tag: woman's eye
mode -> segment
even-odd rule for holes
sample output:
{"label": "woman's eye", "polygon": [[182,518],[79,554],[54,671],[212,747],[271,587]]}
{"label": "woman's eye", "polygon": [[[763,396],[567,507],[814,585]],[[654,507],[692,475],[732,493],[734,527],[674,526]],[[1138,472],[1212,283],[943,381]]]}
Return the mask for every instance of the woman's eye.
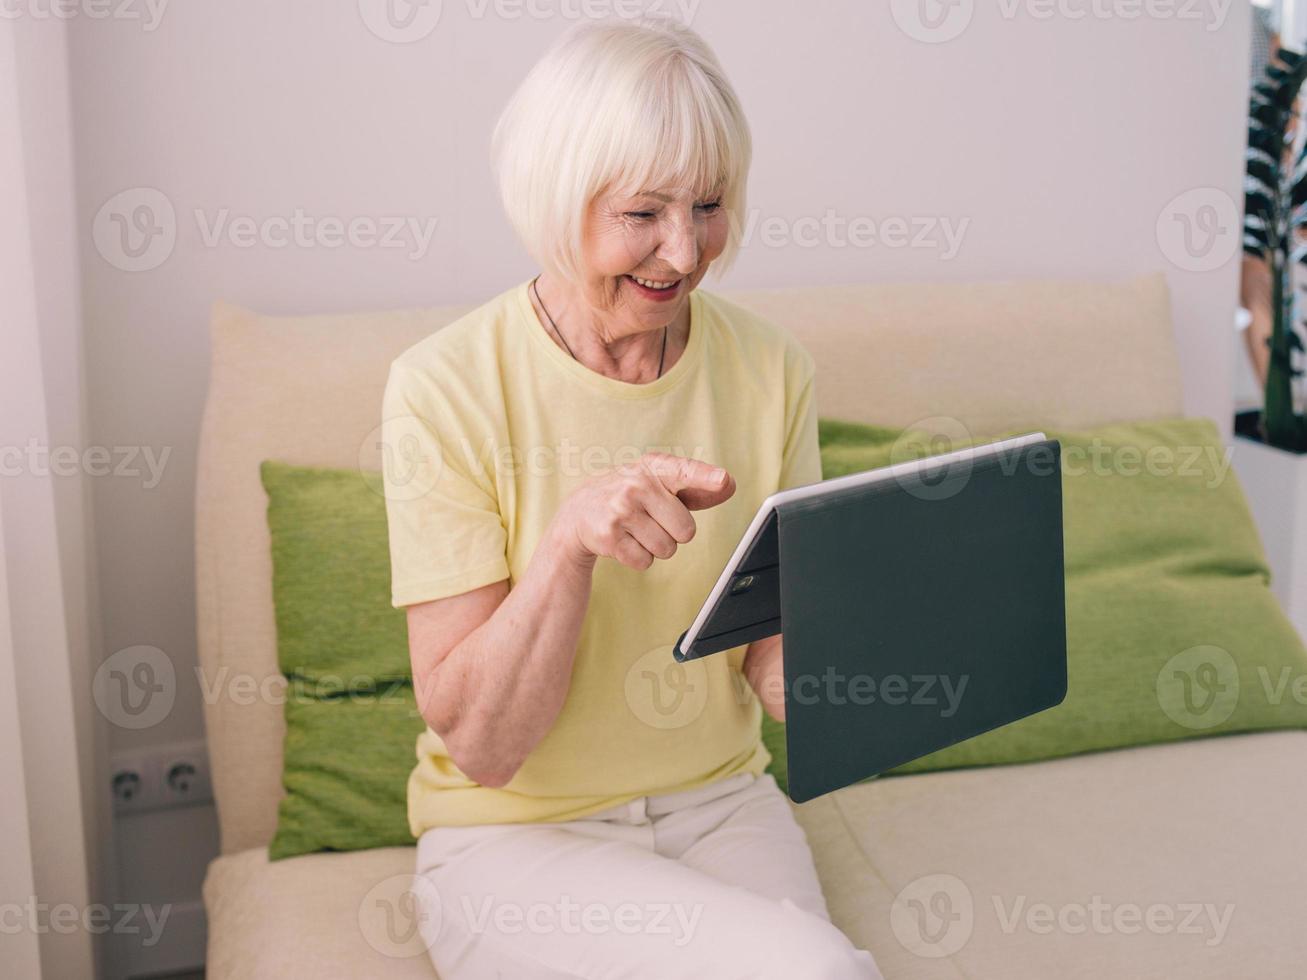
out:
{"label": "woman's eye", "polygon": [[721,202],[719,199],[718,201],[710,202],[700,205],[699,204],[700,209],[712,213],[721,207]]}
{"label": "woman's eye", "polygon": [[625,216],[640,220],[647,220],[653,217],[653,212],[641,211],[635,212],[627,212]]}

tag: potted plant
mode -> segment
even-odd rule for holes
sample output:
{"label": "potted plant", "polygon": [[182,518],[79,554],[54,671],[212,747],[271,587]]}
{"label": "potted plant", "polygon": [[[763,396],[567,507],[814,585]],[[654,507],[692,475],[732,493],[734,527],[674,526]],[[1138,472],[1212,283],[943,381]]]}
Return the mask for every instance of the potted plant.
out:
{"label": "potted plant", "polygon": [[1254,87],[1250,106],[1246,167],[1243,242],[1246,294],[1250,280],[1257,275],[1269,290],[1262,307],[1270,312],[1266,355],[1253,361],[1264,382],[1263,409],[1237,413],[1235,421],[1236,444],[1233,461],[1260,529],[1272,569],[1272,585],[1300,631],[1307,634],[1307,415],[1302,410],[1297,380],[1304,372],[1294,363],[1305,347],[1297,331],[1295,268],[1307,262],[1307,145],[1292,164],[1297,97],[1307,75],[1307,56],[1280,47]]}

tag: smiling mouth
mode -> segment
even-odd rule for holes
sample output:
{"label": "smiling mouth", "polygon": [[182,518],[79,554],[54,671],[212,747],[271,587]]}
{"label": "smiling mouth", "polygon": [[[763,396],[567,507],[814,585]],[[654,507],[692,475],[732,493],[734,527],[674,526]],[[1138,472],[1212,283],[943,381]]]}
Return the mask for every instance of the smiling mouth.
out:
{"label": "smiling mouth", "polygon": [[652,280],[627,274],[626,278],[645,288],[658,291],[670,290],[675,288],[681,281],[681,279],[667,280]]}

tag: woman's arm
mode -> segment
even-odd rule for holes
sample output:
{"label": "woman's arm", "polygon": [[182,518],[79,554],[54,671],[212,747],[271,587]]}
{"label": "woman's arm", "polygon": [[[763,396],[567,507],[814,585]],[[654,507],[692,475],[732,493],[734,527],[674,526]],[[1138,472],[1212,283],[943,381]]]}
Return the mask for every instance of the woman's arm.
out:
{"label": "woman's arm", "polygon": [[409,607],[409,641],[415,691],[422,716],[442,739],[459,770],[484,786],[504,786],[556,721],[567,696],[580,629],[590,598],[593,568],[598,557],[611,557],[634,569],[647,569],[656,558],[666,559],[694,535],[696,527],[690,511],[714,506],[734,494],[734,480],[723,470],[701,461],[651,452],[635,463],[587,480],[565,500],[536,547],[527,569],[510,591],[505,580],[463,594]]}
{"label": "woman's arm", "polygon": [[555,722],[567,694],[581,623],[589,603],[594,557],[579,557],[565,547],[556,524],[536,549],[525,573],[510,591],[506,579],[463,594],[408,607],[409,639],[415,690],[421,715],[442,740],[460,771],[483,786],[504,786]]}
{"label": "woman's arm", "polygon": [[783,636],[779,634],[749,643],[742,666],[743,672],[760,700],[765,711],[775,720],[783,723],[785,719],[783,656]]}

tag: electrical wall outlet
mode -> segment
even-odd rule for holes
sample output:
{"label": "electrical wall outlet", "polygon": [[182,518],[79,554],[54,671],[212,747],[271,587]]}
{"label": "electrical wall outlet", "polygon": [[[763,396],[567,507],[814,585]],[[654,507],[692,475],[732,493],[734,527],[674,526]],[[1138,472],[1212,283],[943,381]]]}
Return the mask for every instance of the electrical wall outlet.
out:
{"label": "electrical wall outlet", "polygon": [[115,755],[112,764],[111,789],[116,813],[125,814],[210,802],[212,797],[209,765],[205,742],[192,741]]}
{"label": "electrical wall outlet", "polygon": [[185,805],[213,800],[207,754],[203,743],[193,743],[190,747],[179,746],[159,756],[160,770],[160,798],[163,805]]}
{"label": "electrical wall outlet", "polygon": [[118,760],[118,764],[113,767],[111,789],[115,812],[122,813],[139,811],[147,808],[147,801],[152,793],[146,781],[147,775],[139,761]]}

